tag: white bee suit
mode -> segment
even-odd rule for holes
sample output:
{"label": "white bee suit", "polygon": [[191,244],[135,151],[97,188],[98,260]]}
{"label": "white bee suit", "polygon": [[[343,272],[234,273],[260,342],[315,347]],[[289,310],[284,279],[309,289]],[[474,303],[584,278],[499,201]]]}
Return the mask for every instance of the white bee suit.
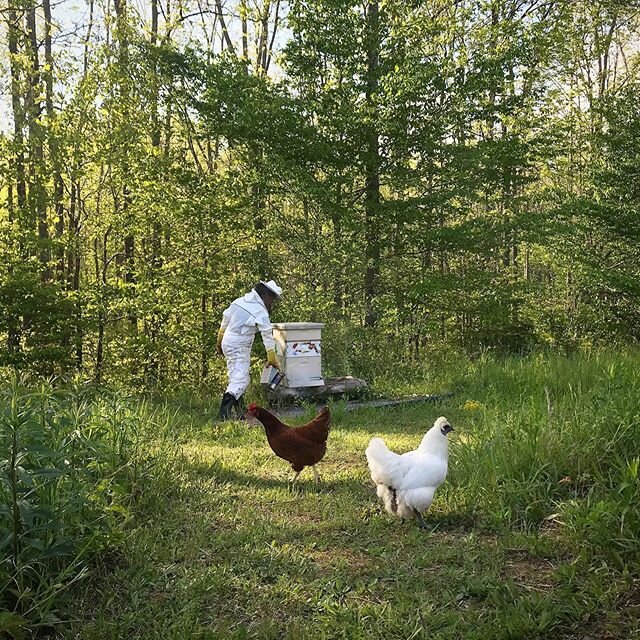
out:
{"label": "white bee suit", "polygon": [[266,351],[274,350],[275,346],[270,319],[266,306],[256,291],[252,291],[235,300],[223,313],[221,328],[225,332],[222,341],[222,350],[226,359],[229,381],[226,392],[231,394],[237,399],[245,393],[250,381],[250,356],[255,334],[260,331]]}

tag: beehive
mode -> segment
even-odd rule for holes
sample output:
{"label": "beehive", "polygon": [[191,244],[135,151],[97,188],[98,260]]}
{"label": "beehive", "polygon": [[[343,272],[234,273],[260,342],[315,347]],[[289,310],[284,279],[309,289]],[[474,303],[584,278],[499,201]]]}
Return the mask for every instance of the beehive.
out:
{"label": "beehive", "polygon": [[294,322],[292,323],[277,323],[272,325],[276,348],[277,359],[286,376],[280,386],[297,387],[304,387],[323,386],[324,382],[321,372],[321,333],[324,323]]}

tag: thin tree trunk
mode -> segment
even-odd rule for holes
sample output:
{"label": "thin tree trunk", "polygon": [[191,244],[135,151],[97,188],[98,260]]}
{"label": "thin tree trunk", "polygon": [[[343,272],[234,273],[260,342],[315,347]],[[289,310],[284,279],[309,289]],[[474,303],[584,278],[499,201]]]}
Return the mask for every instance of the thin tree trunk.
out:
{"label": "thin tree trunk", "polygon": [[[10,355],[16,354],[20,349],[20,320],[17,315],[11,314],[7,319],[7,349]],[[16,216],[14,206],[13,184],[9,183],[7,191],[7,203],[9,222],[12,222]],[[12,274],[14,270],[11,264],[9,268],[9,273]]]}
{"label": "thin tree trunk", "polygon": [[340,178],[336,187],[336,208],[332,214],[333,231],[334,241],[333,245],[334,256],[338,257],[339,262],[338,271],[338,276],[334,281],[334,302],[336,309],[341,316],[344,304],[343,290],[344,292],[344,279],[342,255],[340,249],[342,245],[342,229],[340,208],[342,205],[342,182]]}
{"label": "thin tree trunk", "polygon": [[241,0],[240,6],[239,10],[240,14],[242,30],[242,54],[244,62],[248,69],[249,56],[248,51],[248,10],[246,4],[246,0]]}
{"label": "thin tree trunk", "polygon": [[21,95],[20,88],[21,80],[18,60],[19,52],[19,34],[21,26],[17,11],[10,5],[8,12],[8,45],[10,56],[11,84],[11,96],[14,125],[14,143],[16,150],[15,164],[16,168],[16,189],[17,215],[18,219],[22,219],[25,213],[27,196],[26,191],[26,182],[24,146],[25,109]]}
{"label": "thin tree trunk", "polygon": [[[70,212],[70,220],[73,226],[73,248],[71,288],[75,292],[80,291],[81,259],[81,248],[80,235],[82,203],[80,189],[80,185],[76,183],[74,197],[74,211],[72,216]],[[84,333],[82,325],[82,305],[77,304],[76,309],[75,344],[76,346],[76,366],[79,371],[82,367],[83,359],[83,343]]]}
{"label": "thin tree trunk", "polygon": [[[129,57],[127,27],[127,7],[126,0],[114,0],[117,22],[118,58],[120,77],[120,93],[123,104],[128,104],[129,98],[128,76],[129,64]],[[135,269],[135,238],[133,233],[127,232],[124,239],[124,279],[127,286],[136,284]],[[129,185],[125,183],[122,188],[122,217],[126,226],[130,226],[131,222],[130,217],[131,195]],[[134,333],[137,332],[137,314],[131,308],[128,313],[129,322]],[[127,176],[129,172],[129,163],[125,155],[122,170],[122,175]],[[124,122],[128,121],[125,113]]]}
{"label": "thin tree trunk", "polygon": [[[201,296],[202,330],[202,341],[201,364],[201,381],[204,382],[208,376],[209,370],[208,347],[207,341],[208,333],[208,324],[209,326],[207,311],[207,296],[204,292]],[[205,272],[207,268],[207,261],[204,262]]]}
{"label": "thin tree trunk", "polygon": [[104,342],[106,318],[105,301],[104,297],[107,283],[107,271],[109,262],[107,257],[108,253],[108,240],[111,229],[110,226],[105,232],[103,238],[101,257],[99,255],[99,248],[97,235],[94,239],[94,258],[96,277],[100,284],[100,299],[98,317],[98,335],[96,353],[95,381],[99,383],[102,379],[104,359]]}
{"label": "thin tree trunk", "polygon": [[223,13],[223,9],[222,5],[221,0],[216,0],[216,8],[218,13],[218,17],[220,21],[221,28],[223,40],[226,45],[227,49],[231,50],[235,55],[235,48],[231,39],[229,35],[228,30],[225,19]]}
{"label": "thin tree trunk", "polygon": [[[70,192],[69,211],[69,219],[70,227],[77,228],[76,222],[77,200],[77,186],[76,181],[72,179]],[[66,276],[67,280],[67,286],[73,290],[73,277],[76,245],[77,243],[74,237],[74,242],[70,246],[67,256]]]}
{"label": "thin tree trunk", "polygon": [[272,57],[272,54],[276,36],[279,24],[280,17],[279,15],[281,2],[280,0],[276,0],[276,6],[273,29],[268,49],[268,54],[264,66],[265,74],[268,73]]}
{"label": "thin tree trunk", "polygon": [[256,53],[256,70],[258,75],[264,75],[265,71],[267,57],[268,37],[268,22],[270,10],[270,0],[264,0],[263,4],[262,13],[260,17],[260,31]]}
{"label": "thin tree trunk", "polygon": [[[8,46],[10,57],[11,89],[11,98],[14,124],[15,168],[16,191],[15,204],[11,184],[9,190],[10,207],[9,207],[11,218],[17,221],[19,228],[23,228],[27,201],[24,147],[24,137],[25,111],[20,89],[21,80],[19,62],[19,38],[21,17],[10,1],[7,13],[7,24]],[[21,320],[19,315],[12,315],[8,318],[7,347],[9,354],[17,354],[21,347]],[[22,260],[26,258],[21,233],[17,252]]]}
{"label": "thin tree trunk", "polygon": [[39,59],[39,49],[36,19],[36,5],[32,2],[27,6],[26,17],[26,28],[28,39],[28,54],[30,65],[30,80],[27,98],[28,125],[30,158],[30,176],[29,205],[32,222],[37,224],[38,236],[40,242],[39,257],[42,269],[41,276],[44,281],[48,281],[51,277],[49,264],[50,256],[46,204],[47,197],[42,177],[44,156],[43,149],[43,140],[44,134],[41,122],[42,106],[40,101],[41,85],[41,77]]}
{"label": "thin tree trunk", "polygon": [[[252,196],[254,212],[254,227],[256,235],[256,248],[257,252],[256,259],[256,267],[261,278],[265,278],[271,275],[269,272],[269,253],[268,244],[266,236],[266,213],[265,215],[266,204],[262,185],[255,183],[252,187]],[[260,172],[259,161],[256,160],[258,174]]]}
{"label": "thin tree trunk", "polygon": [[[101,383],[104,357],[104,337],[105,315],[103,306],[104,304],[103,294],[100,297],[98,316],[98,333],[96,349],[95,382]],[[94,239],[94,256],[96,272],[98,279],[100,276],[100,271],[98,253],[98,240],[96,236]]]}
{"label": "thin tree trunk", "polygon": [[89,46],[93,27],[94,9],[94,0],[89,0],[89,19],[85,39],[83,57],[83,79],[87,78],[88,68]]}
{"label": "thin tree trunk", "polygon": [[[152,94],[151,144],[155,154],[160,156],[161,138],[161,130],[159,112],[159,80],[155,60],[151,72],[152,76],[151,80]],[[161,255],[161,244],[162,228],[156,217],[158,213],[152,210],[153,216],[151,234],[151,261],[150,270],[151,286],[157,286],[157,277],[162,264]],[[155,311],[149,319],[150,352],[148,362],[148,374],[152,384],[156,384],[158,380],[159,364],[157,350],[157,337],[160,321],[158,315]],[[158,39],[158,0],[151,0],[151,14],[152,18],[151,31],[151,45],[156,46]]]}
{"label": "thin tree trunk", "polygon": [[[380,196],[380,159],[378,134],[375,122],[370,124],[367,139],[365,198],[365,235],[366,241],[365,300],[365,326],[376,326],[378,318],[375,299],[377,294],[380,256],[379,218]],[[372,119],[375,112],[374,100],[378,91],[379,41],[379,8],[377,2],[369,2],[366,9],[367,31],[367,69],[366,102]]]}
{"label": "thin tree trunk", "polygon": [[56,254],[57,281],[63,281],[65,264],[63,240],[65,222],[64,217],[64,183],[62,178],[57,137],[53,126],[56,119],[53,101],[53,75],[54,61],[52,51],[52,21],[50,0],[43,0],[45,35],[45,58],[46,66],[43,73],[45,81],[45,100],[48,123],[48,138],[53,174],[54,190],[53,201],[55,213],[55,236],[57,241]]}
{"label": "thin tree trunk", "polygon": [[[151,82],[152,88],[152,93],[151,142],[152,146],[157,150],[160,146],[160,129],[158,108],[159,94],[157,71],[157,64],[154,59],[151,72],[152,74]],[[152,48],[156,46],[158,38],[158,0],[151,0],[151,15],[152,19],[150,40]]]}

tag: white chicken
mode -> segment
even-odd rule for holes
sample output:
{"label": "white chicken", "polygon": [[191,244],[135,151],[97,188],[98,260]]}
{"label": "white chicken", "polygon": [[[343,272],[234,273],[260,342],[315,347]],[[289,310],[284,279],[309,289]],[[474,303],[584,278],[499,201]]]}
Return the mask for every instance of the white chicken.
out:
{"label": "white chicken", "polygon": [[426,433],[417,449],[400,455],[389,450],[381,438],[372,438],[365,452],[372,479],[377,487],[377,494],[382,500],[387,511],[404,519],[415,517],[421,529],[426,527],[422,514],[432,503],[436,489],[445,481],[448,468],[448,442],[447,435],[453,428],[445,417],[439,417],[432,428]]}

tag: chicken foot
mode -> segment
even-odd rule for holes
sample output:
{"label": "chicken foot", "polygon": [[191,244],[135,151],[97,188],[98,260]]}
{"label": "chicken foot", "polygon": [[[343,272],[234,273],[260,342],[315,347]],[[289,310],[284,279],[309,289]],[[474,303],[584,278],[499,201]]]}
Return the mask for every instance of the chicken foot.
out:
{"label": "chicken foot", "polygon": [[419,528],[423,529],[427,529],[428,527],[422,515],[417,509],[413,509]]}

